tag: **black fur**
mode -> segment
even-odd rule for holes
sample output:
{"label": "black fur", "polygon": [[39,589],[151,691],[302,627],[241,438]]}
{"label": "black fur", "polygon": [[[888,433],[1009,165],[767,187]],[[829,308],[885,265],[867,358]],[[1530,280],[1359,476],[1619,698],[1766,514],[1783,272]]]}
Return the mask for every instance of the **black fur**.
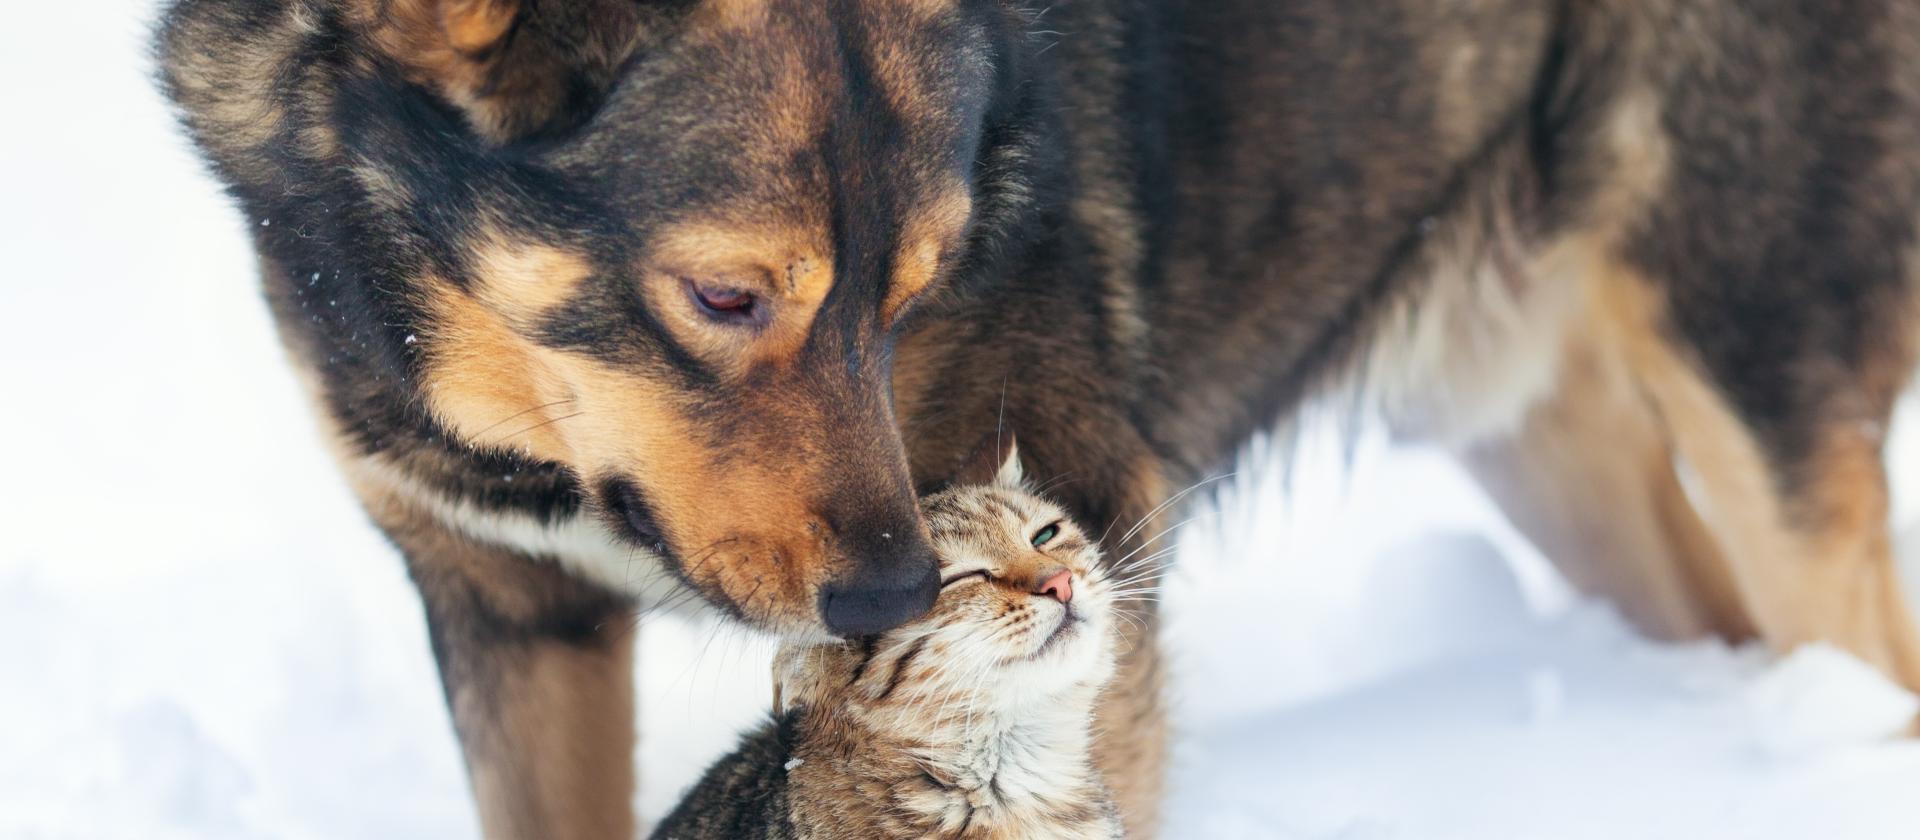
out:
{"label": "black fur", "polygon": [[798,730],[801,714],[797,709],[785,713],[742,738],[739,748],[714,763],[649,836],[655,840],[799,840],[789,818],[787,764],[791,760],[792,748],[801,734]]}

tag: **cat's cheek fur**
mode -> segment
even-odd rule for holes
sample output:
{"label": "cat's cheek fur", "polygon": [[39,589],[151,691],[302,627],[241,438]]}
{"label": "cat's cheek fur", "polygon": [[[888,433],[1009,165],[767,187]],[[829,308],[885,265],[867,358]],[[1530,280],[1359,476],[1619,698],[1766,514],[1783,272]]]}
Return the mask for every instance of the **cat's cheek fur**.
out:
{"label": "cat's cheek fur", "polygon": [[[774,726],[763,730],[715,767],[655,836],[694,840],[742,837],[882,840],[940,837],[1112,840],[1122,834],[1117,813],[1089,758],[1093,705],[1116,666],[1115,599],[1098,565],[1099,552],[1067,523],[1063,532],[1080,541],[1078,550],[1037,552],[1026,542],[1035,524],[1065,518],[1050,503],[1007,486],[977,485],[948,491],[927,500],[930,527],[946,570],[983,569],[983,579],[960,582],[943,592],[926,618],[877,638],[827,644],[787,643],[775,660],[784,707]],[[1076,619],[1069,636],[1052,638],[1067,609],[1036,592],[1039,582],[1063,564],[1076,574],[1069,606]],[[749,798],[765,807],[743,808]]]}

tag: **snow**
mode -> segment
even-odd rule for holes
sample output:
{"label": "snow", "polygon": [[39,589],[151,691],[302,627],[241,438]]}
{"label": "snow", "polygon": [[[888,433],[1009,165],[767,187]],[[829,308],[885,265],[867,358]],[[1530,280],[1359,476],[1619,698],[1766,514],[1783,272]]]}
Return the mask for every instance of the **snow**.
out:
{"label": "snow", "polygon": [[[226,204],[172,129],[138,62],[148,6],[124,2],[21,4],[0,36],[0,79],[13,112],[34,115],[0,136],[0,235],[9,266],[0,284],[0,432],[11,445],[0,496],[0,838],[473,837],[476,827],[414,596],[392,551],[368,525],[321,449],[251,279],[247,221]],[[1661,646],[1636,638],[1607,606],[1575,597],[1443,456],[1391,447],[1370,431],[1349,446],[1310,425],[1289,474],[1264,449],[1178,534],[1179,563],[1166,584],[1166,632],[1177,737],[1167,814],[1167,837],[1411,840],[1514,838],[1910,838],[1920,831],[1920,743],[1897,738],[1917,700],[1838,651],[1815,646],[1782,658],[1712,643]],[[640,654],[642,812],[659,817],[702,766],[769,707],[768,639],[696,618],[646,616]],[[1920,439],[1906,420],[1892,441],[1900,544],[1920,549]]]}
{"label": "snow", "polygon": [[1789,758],[1818,753],[1840,746],[1873,741],[1905,732],[1920,709],[1920,700],[1860,661],[1825,643],[1816,643],[1800,647],[1747,687],[1744,698],[1756,721],[1760,745],[1770,753]]}

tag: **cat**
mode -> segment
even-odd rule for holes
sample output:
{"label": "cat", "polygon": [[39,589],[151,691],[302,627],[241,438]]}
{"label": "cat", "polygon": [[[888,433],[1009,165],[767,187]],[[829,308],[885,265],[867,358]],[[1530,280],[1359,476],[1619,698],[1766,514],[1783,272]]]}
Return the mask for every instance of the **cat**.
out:
{"label": "cat", "polygon": [[1088,757],[1093,703],[1115,668],[1115,592],[1095,544],[1054,504],[1028,489],[1011,439],[974,457],[988,465],[963,471],[961,482],[922,501],[941,571],[939,598],[927,616],[879,636],[850,641],[785,641],[775,657],[776,716],[710,769],[652,835],[655,840],[817,840],[915,838],[1061,838],[1111,840],[1124,836],[1117,811]]}

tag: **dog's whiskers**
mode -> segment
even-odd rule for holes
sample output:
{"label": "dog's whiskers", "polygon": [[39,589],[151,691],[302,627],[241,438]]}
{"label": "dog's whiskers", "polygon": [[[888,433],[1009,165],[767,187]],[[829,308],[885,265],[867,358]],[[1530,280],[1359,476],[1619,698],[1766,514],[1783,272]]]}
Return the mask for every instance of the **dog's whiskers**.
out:
{"label": "dog's whiskers", "polygon": [[574,402],[576,398],[566,398],[547,403],[530,407],[514,413],[503,418],[474,433],[473,438],[477,440],[483,438],[487,433],[504,424],[533,412],[555,407],[568,403]]}
{"label": "dog's whiskers", "polygon": [[502,444],[515,438],[553,424],[566,420],[576,418],[587,413],[583,410],[546,420],[500,438],[494,444]]}

